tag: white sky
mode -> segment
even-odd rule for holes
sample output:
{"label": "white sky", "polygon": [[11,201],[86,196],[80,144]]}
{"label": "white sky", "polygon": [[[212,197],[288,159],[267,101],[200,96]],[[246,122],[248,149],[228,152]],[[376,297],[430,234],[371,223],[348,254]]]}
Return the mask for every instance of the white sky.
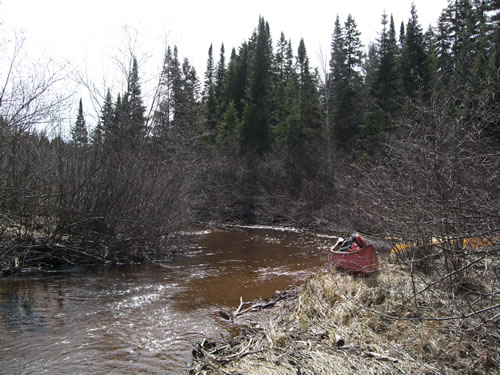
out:
{"label": "white sky", "polygon": [[[94,80],[101,80],[110,73],[106,71],[112,64],[113,58],[119,57],[119,50],[127,49],[125,26],[137,33],[136,53],[141,60],[148,56],[144,66],[150,67],[139,71],[144,80],[154,76],[161,65],[165,39],[171,45],[176,44],[181,58],[187,57],[201,78],[205,70],[208,48],[211,42],[214,47],[214,57],[217,61],[221,42],[225,44],[226,56],[228,60],[232,47],[237,47],[252,34],[261,14],[269,23],[275,44],[283,30],[295,50],[303,37],[313,68],[320,65],[320,54],[329,56],[331,38],[337,13],[343,23],[350,12],[355,18],[364,44],[375,41],[381,28],[381,16],[384,10],[389,14],[393,14],[397,32],[401,21],[408,22],[412,0],[327,0],[310,0],[306,1],[286,0],[252,0],[246,1],[226,0],[8,0],[0,0],[0,22],[2,29],[23,31],[27,41],[26,47],[32,56],[44,56],[73,62],[80,69],[89,71]],[[425,31],[429,24],[435,25],[441,11],[447,4],[447,0],[415,0],[420,22]]]}

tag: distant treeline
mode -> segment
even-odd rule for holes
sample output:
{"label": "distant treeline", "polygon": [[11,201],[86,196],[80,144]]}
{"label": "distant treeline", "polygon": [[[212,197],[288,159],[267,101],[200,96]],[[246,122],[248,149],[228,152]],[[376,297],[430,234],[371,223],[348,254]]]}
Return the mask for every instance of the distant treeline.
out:
{"label": "distant treeline", "polygon": [[[144,107],[137,59],[131,55],[125,92],[105,94],[98,122],[89,132],[81,99],[69,142],[59,137],[51,139],[33,129],[33,112],[54,109],[51,103],[37,102],[43,94],[37,87],[10,97],[2,92],[0,128],[0,232],[5,244],[0,250],[2,266],[7,267],[15,257],[18,263],[81,262],[78,251],[86,253],[85,261],[157,258],[163,255],[171,235],[184,226],[198,222],[242,222],[287,223],[408,236],[426,236],[435,232],[448,235],[499,230],[500,142],[499,102],[500,72],[499,1],[451,0],[434,27],[423,31],[414,5],[408,21],[396,28],[391,15],[382,14],[378,39],[364,52],[356,22],[351,16],[332,25],[331,55],[322,68],[311,68],[304,40],[300,40],[296,48],[283,32],[275,42],[269,25],[262,16],[248,39],[227,55],[223,44],[216,58],[210,45],[205,73],[201,79],[187,58],[179,62],[177,46],[168,46],[151,108]],[[53,243],[66,243],[71,255],[55,249]]]}

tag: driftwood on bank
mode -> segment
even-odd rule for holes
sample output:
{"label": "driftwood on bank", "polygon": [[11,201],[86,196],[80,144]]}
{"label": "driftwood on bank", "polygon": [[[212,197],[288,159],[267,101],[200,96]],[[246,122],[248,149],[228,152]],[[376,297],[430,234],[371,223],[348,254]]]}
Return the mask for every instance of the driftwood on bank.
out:
{"label": "driftwood on bank", "polygon": [[240,297],[240,303],[237,309],[233,313],[229,313],[223,310],[218,311],[220,317],[226,320],[231,321],[241,316],[250,312],[257,311],[273,307],[280,301],[296,296],[296,291],[276,291],[273,297],[269,299],[263,301],[255,302],[257,301],[244,302],[242,297]]}

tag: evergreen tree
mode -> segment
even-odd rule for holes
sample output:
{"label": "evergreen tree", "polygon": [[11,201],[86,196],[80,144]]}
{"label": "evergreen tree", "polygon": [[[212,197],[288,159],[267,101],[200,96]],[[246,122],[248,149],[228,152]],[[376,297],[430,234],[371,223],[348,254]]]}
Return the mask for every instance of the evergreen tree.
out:
{"label": "evergreen tree", "polygon": [[336,137],[334,142],[329,141],[331,144],[340,143],[340,139],[337,138],[337,121],[336,114],[340,106],[340,97],[346,76],[345,67],[344,32],[340,22],[339,16],[337,15],[331,44],[330,71],[329,78],[330,76],[330,92],[329,96],[330,100],[329,107],[330,119],[331,123],[328,128],[332,130],[329,135],[331,137]]}
{"label": "evergreen tree", "polygon": [[362,60],[362,55],[360,38],[360,34],[354,19],[349,15],[342,31],[337,18],[332,45],[332,53],[331,68],[333,93],[331,96],[333,103],[333,108],[334,132],[337,144],[341,146],[344,150],[352,151],[357,140],[358,130],[362,123],[362,107],[363,103],[362,92],[362,81],[360,73]]}
{"label": "evergreen tree", "polygon": [[495,48],[494,35],[499,32],[494,28],[490,18],[492,1],[466,0],[450,1],[448,7],[444,9],[439,20],[435,44],[439,85],[443,97],[450,98],[452,103],[450,107],[451,111],[463,110],[462,116],[468,117],[470,110],[474,111],[475,107],[489,101],[489,94],[493,88],[497,73],[498,66],[495,62]]}
{"label": "evergreen tree", "polygon": [[306,50],[304,40],[301,39],[297,53],[295,68],[289,75],[284,90],[284,99],[282,111],[282,118],[280,123],[276,130],[277,142],[279,146],[284,145],[294,168],[307,165],[306,164],[316,152],[321,136],[321,112],[319,102],[319,96],[316,83],[309,67],[309,60]]}
{"label": "evergreen tree", "polygon": [[204,94],[205,114],[206,124],[206,128],[209,133],[209,138],[211,141],[215,140],[216,129],[217,125],[217,114],[218,106],[216,94],[215,77],[215,67],[213,57],[213,48],[211,43],[208,51],[207,68],[205,73]]}
{"label": "evergreen tree", "polygon": [[132,65],[127,82],[127,90],[121,102],[121,110],[119,122],[119,132],[128,148],[136,148],[143,138],[145,134],[145,108],[143,104],[140,84],[139,79],[137,58],[136,60],[135,55],[132,59]]}
{"label": "evergreen tree", "polygon": [[183,108],[185,99],[183,97],[183,81],[181,65],[179,59],[177,46],[174,45],[173,58],[169,67],[170,71],[169,75],[172,82],[172,94],[171,94],[173,106],[173,116],[172,127],[178,132],[183,125]]}
{"label": "evergreen tree", "polygon": [[182,69],[182,78],[180,96],[177,102],[177,109],[175,114],[177,123],[181,124],[184,132],[194,132],[197,126],[200,114],[199,113],[199,82],[195,68],[191,66],[187,58],[183,60]]}
{"label": "evergreen tree", "polygon": [[213,48],[212,43],[209,48],[208,53],[206,68],[204,86],[204,95],[207,96],[209,88],[213,86],[215,83],[215,65],[213,57]]}
{"label": "evergreen tree", "polygon": [[378,80],[380,68],[379,65],[379,54],[377,46],[378,45],[372,44],[368,46],[368,54],[364,63],[365,81],[364,88],[366,100],[365,99],[364,120],[362,125],[360,128],[360,141],[366,156],[373,158],[379,142],[379,137],[381,129],[381,124],[383,120],[383,115],[378,103],[378,99],[375,93],[378,87]]}
{"label": "evergreen tree", "polygon": [[413,99],[422,94],[428,94],[430,78],[427,63],[427,57],[425,53],[423,32],[418,20],[418,16],[415,5],[412,3],[411,15],[406,27],[406,33],[403,40],[401,62],[401,74],[404,91],[406,96]]}
{"label": "evergreen tree", "polygon": [[345,21],[344,36],[344,47],[346,62],[346,69],[347,79],[350,81],[359,79],[360,69],[362,58],[362,54],[360,37],[361,33],[357,30],[357,25],[353,17],[349,14],[346,23]]}
{"label": "evergreen tree", "polygon": [[451,21],[452,17],[451,10],[448,6],[447,8],[443,10],[438,20],[436,37],[435,42],[435,51],[437,60],[436,63],[436,70],[439,89],[445,90],[447,89],[454,70],[452,53],[451,49],[453,41],[451,32],[452,28]]}
{"label": "evergreen tree", "polygon": [[293,173],[297,172],[295,162],[302,156],[304,137],[301,121],[301,105],[300,98],[301,92],[299,82],[299,76],[294,70],[290,75],[285,88],[285,106],[286,111],[279,129],[277,136],[278,145],[282,144],[285,148],[288,161],[288,173]]}
{"label": "evergreen tree", "polygon": [[154,134],[163,141],[177,137],[189,130],[194,132],[194,126],[198,117],[198,98],[199,84],[195,69],[190,64],[188,59],[184,59],[181,67],[178,55],[178,50],[175,45],[172,50],[168,45],[164,60],[163,67],[158,89],[157,108],[154,115]]}
{"label": "evergreen tree", "polygon": [[91,133],[91,143],[95,146],[102,146],[104,143],[104,134],[103,130],[102,125],[99,121]]}
{"label": "evergreen tree", "polygon": [[166,139],[173,125],[173,120],[175,103],[174,94],[174,74],[178,69],[178,62],[174,55],[170,46],[167,46],[165,54],[161,73],[159,83],[157,98],[157,107],[154,113],[154,120],[153,124],[154,128],[154,134],[161,139]]}
{"label": "evergreen tree", "polygon": [[227,110],[229,102],[233,101],[238,117],[241,118],[243,110],[247,86],[248,76],[249,50],[248,43],[244,42],[239,49],[239,54],[233,49],[227,69],[223,84],[224,88],[224,91],[222,108]]}
{"label": "evergreen tree", "polygon": [[384,34],[383,40],[380,41],[380,62],[377,83],[377,90],[374,95],[380,98],[378,103],[384,116],[383,130],[387,130],[390,126],[391,120],[397,113],[399,105],[398,104],[401,93],[400,86],[400,78],[398,74],[397,61],[399,51],[396,39],[396,34],[392,15],[391,15],[389,28],[388,32]]}
{"label": "evergreen tree", "polygon": [[115,114],[110,90],[108,89],[102,106],[101,111],[99,118],[98,123],[92,135],[92,142],[97,145],[110,144],[113,136],[115,122],[114,117]]}
{"label": "evergreen tree", "polygon": [[488,12],[489,11],[492,14],[488,24],[491,31],[492,29],[491,36],[493,48],[494,64],[497,69],[500,69],[500,0],[490,0],[486,2]]}
{"label": "evergreen tree", "polygon": [[311,153],[316,150],[312,146],[317,144],[320,140],[321,130],[321,113],[319,101],[319,96],[315,79],[310,70],[309,61],[306,50],[304,41],[302,38],[298,48],[297,63],[299,90],[300,116],[300,132],[303,138],[299,150],[307,153]]}
{"label": "evergreen tree", "polygon": [[248,86],[242,120],[239,133],[241,145],[244,151],[253,151],[259,154],[263,154],[269,150],[271,145],[270,132],[270,117],[271,113],[270,98],[272,84],[271,75],[272,52],[271,37],[268,23],[260,16],[258,28],[254,36],[253,54],[250,68]]}
{"label": "evergreen tree", "polygon": [[222,43],[220,51],[220,55],[217,67],[215,83],[215,94],[217,102],[219,106],[223,107],[225,102],[227,102],[226,98],[224,98],[224,79],[226,74],[226,70],[225,53],[224,44]]}
{"label": "evergreen tree", "polygon": [[437,69],[438,59],[437,50],[435,41],[436,39],[436,35],[432,26],[429,26],[427,30],[424,34],[424,50],[426,58],[425,64],[426,68],[427,75],[426,84],[429,94],[433,93],[438,86],[438,76],[436,73]]}
{"label": "evergreen tree", "polygon": [[274,81],[272,97],[274,109],[272,115],[272,124],[274,132],[279,139],[286,130],[286,119],[288,111],[288,103],[286,95],[286,88],[291,76],[293,72],[293,54],[291,50],[291,42],[286,39],[283,31],[277,44],[277,48],[273,64]]}
{"label": "evergreen tree", "polygon": [[84,116],[83,108],[82,99],[80,99],[79,104],[76,122],[75,123],[71,131],[72,137],[72,141],[77,145],[84,145],[88,143],[88,133]]}
{"label": "evergreen tree", "polygon": [[235,105],[233,100],[230,100],[226,112],[225,112],[222,120],[219,124],[219,128],[217,132],[216,141],[217,146],[220,152],[225,155],[232,155],[236,153],[237,147],[237,138],[236,140],[237,129],[239,125],[239,121]]}
{"label": "evergreen tree", "polygon": [[278,41],[276,54],[275,57],[275,63],[276,67],[275,69],[278,75],[278,82],[286,84],[290,75],[293,70],[293,54],[292,50],[291,41],[287,40],[283,32],[282,32],[280,36],[280,40]]}
{"label": "evergreen tree", "polygon": [[125,112],[123,103],[122,98],[120,93],[118,93],[114,106],[113,124],[112,129],[113,130],[112,135],[112,141],[114,142],[118,140],[122,135],[121,123],[124,121],[125,117]]}

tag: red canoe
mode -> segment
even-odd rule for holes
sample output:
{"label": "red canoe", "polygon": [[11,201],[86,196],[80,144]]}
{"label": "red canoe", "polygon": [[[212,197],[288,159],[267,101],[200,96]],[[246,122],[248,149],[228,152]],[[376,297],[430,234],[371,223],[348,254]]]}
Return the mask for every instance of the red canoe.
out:
{"label": "red canoe", "polygon": [[343,269],[367,275],[377,271],[378,263],[376,252],[372,245],[367,245],[358,250],[352,251],[332,251],[332,260],[337,268]]}

